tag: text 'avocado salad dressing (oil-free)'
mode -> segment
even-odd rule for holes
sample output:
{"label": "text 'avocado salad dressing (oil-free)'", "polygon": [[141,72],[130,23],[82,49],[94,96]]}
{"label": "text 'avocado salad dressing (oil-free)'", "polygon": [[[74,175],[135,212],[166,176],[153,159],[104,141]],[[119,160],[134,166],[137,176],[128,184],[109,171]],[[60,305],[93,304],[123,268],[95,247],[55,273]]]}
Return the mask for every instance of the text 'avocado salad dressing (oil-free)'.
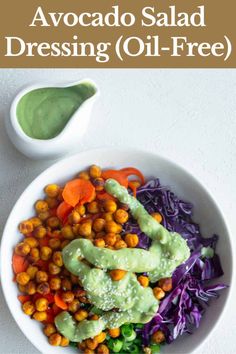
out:
{"label": "text 'avocado salad dressing (oil-free)'", "polygon": [[60,134],[74,113],[81,105],[85,101],[96,93],[96,88],[90,83],[83,82],[77,85],[66,87],[47,87],[33,90],[22,97],[17,106],[17,118],[20,125],[25,134],[32,138],[44,140],[51,139]]}

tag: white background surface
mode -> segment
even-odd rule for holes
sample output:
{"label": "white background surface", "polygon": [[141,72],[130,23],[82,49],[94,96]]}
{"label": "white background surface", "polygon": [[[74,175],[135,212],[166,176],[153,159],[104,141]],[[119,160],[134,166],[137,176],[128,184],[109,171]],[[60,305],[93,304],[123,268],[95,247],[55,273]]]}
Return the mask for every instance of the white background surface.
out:
{"label": "white background surface", "polygon": [[[126,146],[143,148],[166,156],[179,163],[192,172],[211,191],[226,217],[234,235],[236,228],[236,70],[32,70],[0,69],[0,223],[1,233],[8,214],[19,196],[27,185],[53,161],[33,161],[26,158],[16,151],[7,138],[3,121],[5,112],[10,102],[21,86],[34,81],[48,81],[55,82],[68,80],[72,81],[89,76],[100,86],[101,96],[94,109],[88,130],[78,147],[78,151],[101,146]],[[236,340],[235,334],[236,324],[236,309],[233,295],[223,318],[218,327],[197,354],[235,354]],[[0,354],[38,354],[37,350],[27,341],[14,322],[7,308],[1,291],[0,294]]]}

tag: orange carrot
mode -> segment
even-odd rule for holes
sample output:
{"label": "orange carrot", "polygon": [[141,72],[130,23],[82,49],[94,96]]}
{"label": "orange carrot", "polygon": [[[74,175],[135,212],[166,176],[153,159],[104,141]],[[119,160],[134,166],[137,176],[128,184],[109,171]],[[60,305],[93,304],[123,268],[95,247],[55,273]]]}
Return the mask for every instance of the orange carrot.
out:
{"label": "orange carrot", "polygon": [[138,169],[131,167],[126,167],[128,168],[124,168],[119,171],[121,171],[128,177],[133,175],[139,177],[140,180],[143,185],[145,183],[145,179],[143,175]]}
{"label": "orange carrot", "polygon": [[17,297],[19,301],[23,304],[27,301],[30,301],[31,299],[30,295],[18,295]]}
{"label": "orange carrot", "polygon": [[62,193],[63,198],[66,203],[73,207],[74,207],[80,202],[81,206],[82,205],[87,202],[89,202],[93,199],[95,192],[95,188],[91,182],[89,181],[78,178],[70,181],[66,184]]}
{"label": "orange carrot", "polygon": [[126,175],[119,170],[107,170],[102,172],[102,178],[107,179],[111,178],[116,180],[118,182],[123,186],[127,188],[128,186],[128,180]]}
{"label": "orange carrot", "polygon": [[61,298],[57,292],[54,296],[55,304],[60,308],[63,310],[67,310],[68,306],[67,305]]}
{"label": "orange carrot", "polygon": [[57,208],[57,212],[56,213],[58,218],[63,222],[65,221],[65,220],[68,216],[72,210],[73,208],[68,204],[64,201],[62,202],[61,202]]}
{"label": "orange carrot", "polygon": [[26,271],[27,268],[29,264],[25,257],[20,256],[14,253],[12,259],[12,266],[15,274]]}
{"label": "orange carrot", "polygon": [[115,198],[111,195],[105,192],[99,192],[98,194],[97,192],[96,198],[101,201],[110,200],[116,201],[115,200],[117,199]]}
{"label": "orange carrot", "polygon": [[129,187],[133,192],[133,195],[136,199],[137,188],[135,184],[131,181],[130,180],[128,185]]}

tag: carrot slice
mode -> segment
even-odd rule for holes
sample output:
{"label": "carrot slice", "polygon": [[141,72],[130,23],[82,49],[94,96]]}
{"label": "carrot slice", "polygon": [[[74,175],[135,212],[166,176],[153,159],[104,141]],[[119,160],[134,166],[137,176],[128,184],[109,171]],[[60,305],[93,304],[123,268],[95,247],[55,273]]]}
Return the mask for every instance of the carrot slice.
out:
{"label": "carrot slice", "polygon": [[111,200],[115,201],[117,199],[115,198],[111,195],[109,193],[103,192],[99,192],[98,194],[97,192],[96,198],[100,201]]}
{"label": "carrot slice", "polygon": [[31,296],[29,295],[18,295],[17,297],[19,301],[23,304],[27,301],[30,301],[31,300]]}
{"label": "carrot slice", "polygon": [[58,207],[57,206],[57,211],[56,213],[58,218],[63,222],[64,222],[72,210],[73,208],[68,204],[64,201],[63,202],[62,201]]}
{"label": "carrot slice", "polygon": [[143,175],[138,169],[131,167],[126,167],[128,168],[124,168],[119,171],[121,171],[128,177],[133,175],[139,177],[140,180],[143,185],[145,183],[145,179]]}
{"label": "carrot slice", "polygon": [[129,187],[133,192],[133,195],[136,199],[137,189],[137,188],[135,184],[131,181],[130,180],[128,185]]}
{"label": "carrot slice", "polygon": [[86,180],[80,179],[79,178],[70,181],[66,184],[62,193],[63,198],[66,203],[73,207],[74,207],[80,202],[81,206],[82,205],[87,202],[90,202],[94,196],[95,190],[95,188],[91,182]]}
{"label": "carrot slice", "polygon": [[128,186],[128,180],[126,175],[120,171],[118,170],[107,170],[102,172],[102,178],[107,179],[111,178],[116,180],[118,182],[123,186],[127,188]]}
{"label": "carrot slice", "polygon": [[25,257],[20,256],[14,253],[12,259],[12,266],[15,274],[26,271],[27,268],[29,264]]}
{"label": "carrot slice", "polygon": [[68,306],[67,305],[61,298],[57,292],[54,296],[55,304],[60,308],[63,310],[67,310]]}

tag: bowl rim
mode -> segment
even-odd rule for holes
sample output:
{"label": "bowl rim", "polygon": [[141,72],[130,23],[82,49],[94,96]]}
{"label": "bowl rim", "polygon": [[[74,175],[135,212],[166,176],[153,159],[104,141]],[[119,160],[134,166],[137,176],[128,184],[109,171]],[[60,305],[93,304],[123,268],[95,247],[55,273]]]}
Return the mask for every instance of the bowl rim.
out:
{"label": "bowl rim", "polygon": [[218,326],[221,319],[225,313],[229,302],[232,296],[234,284],[234,263],[232,243],[233,238],[230,225],[224,212],[219,207],[209,188],[204,185],[201,181],[201,178],[197,178],[180,164],[177,163],[162,154],[155,153],[150,150],[125,147],[116,147],[102,146],[102,147],[91,149],[86,149],[80,152],[64,158],[54,163],[40,173],[37,177],[32,180],[20,195],[12,208],[5,224],[2,235],[0,246],[0,277],[3,294],[9,310],[18,327],[24,335],[37,350],[41,351],[41,349],[36,343],[32,341],[29,335],[23,329],[17,321],[9,300],[7,294],[7,289],[4,276],[2,270],[4,267],[3,259],[2,255],[4,251],[4,246],[7,235],[6,231],[12,215],[15,208],[19,203],[33,183],[40,179],[43,175],[48,173],[56,167],[68,160],[72,160],[84,154],[91,153],[95,154],[98,153],[110,151],[114,154],[121,153],[128,153],[127,152],[134,154],[145,154],[154,158],[157,158],[167,163],[182,172],[204,191],[218,212],[222,219],[227,234],[230,247],[230,254],[232,266],[230,270],[230,284],[228,289],[223,307],[217,319],[211,327],[205,338],[202,339],[198,346],[186,354],[190,354],[200,349],[205,342]]}

